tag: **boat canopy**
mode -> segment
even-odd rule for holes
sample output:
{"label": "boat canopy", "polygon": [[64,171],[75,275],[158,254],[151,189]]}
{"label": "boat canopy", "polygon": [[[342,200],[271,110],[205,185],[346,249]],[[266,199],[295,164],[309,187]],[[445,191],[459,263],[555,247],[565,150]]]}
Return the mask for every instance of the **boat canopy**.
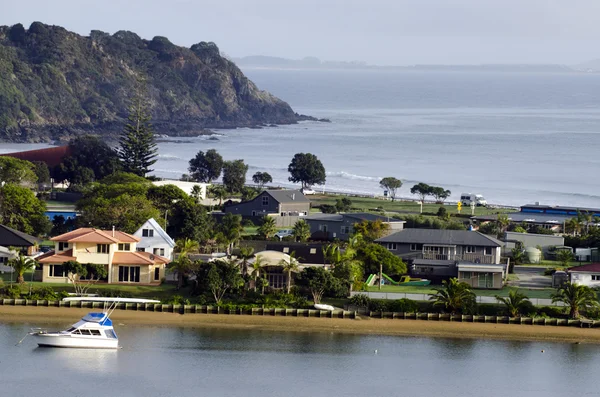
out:
{"label": "boat canopy", "polygon": [[95,322],[99,323],[106,318],[107,318],[107,314],[106,313],[94,312],[90,312],[82,318],[83,321],[90,322]]}

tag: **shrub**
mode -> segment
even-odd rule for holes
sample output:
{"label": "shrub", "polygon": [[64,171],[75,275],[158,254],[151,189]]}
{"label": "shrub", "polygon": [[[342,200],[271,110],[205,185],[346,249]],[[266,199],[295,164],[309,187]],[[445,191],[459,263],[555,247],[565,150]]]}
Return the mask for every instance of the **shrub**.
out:
{"label": "shrub", "polygon": [[549,306],[545,306],[543,307],[537,308],[537,312],[541,317],[545,316],[553,318],[560,318],[565,316],[564,311],[564,309],[560,307]]}
{"label": "shrub", "polygon": [[392,302],[388,304],[389,309],[394,312],[398,312],[413,313],[418,312],[419,306],[417,302],[406,298],[403,298]]}
{"label": "shrub", "polygon": [[368,307],[370,311],[375,312],[385,312],[390,311],[389,308],[389,301],[383,300],[371,300],[369,307]]}
{"label": "shrub", "polygon": [[38,288],[33,289],[31,295],[27,299],[36,300],[60,300],[59,295],[52,287],[47,286],[43,286]]}
{"label": "shrub", "polygon": [[367,295],[363,294],[357,294],[353,296],[352,296],[349,301],[351,305],[359,306],[364,307],[369,307],[371,302],[371,300]]}
{"label": "shrub", "polygon": [[6,286],[2,289],[1,294],[6,296],[11,299],[16,299],[20,298],[21,294],[21,289],[19,285],[13,284],[9,284],[11,285]]}
{"label": "shrub", "polygon": [[184,298],[180,295],[174,295],[164,303],[167,303],[165,304],[181,305],[181,304],[185,305],[189,305],[190,303],[189,299],[186,299]]}

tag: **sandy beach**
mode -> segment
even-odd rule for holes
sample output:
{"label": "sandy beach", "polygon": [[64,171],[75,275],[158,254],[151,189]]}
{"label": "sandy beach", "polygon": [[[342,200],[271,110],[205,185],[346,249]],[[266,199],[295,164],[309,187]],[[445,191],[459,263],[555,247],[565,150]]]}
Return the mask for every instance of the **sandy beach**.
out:
{"label": "sandy beach", "polygon": [[[233,315],[160,313],[156,312],[137,312],[116,310],[111,316],[116,326],[150,326],[253,329],[278,331],[346,333],[372,335],[385,335],[465,338],[487,338],[513,340],[546,340],[587,343],[600,343],[600,329],[581,328],[577,327],[526,325],[441,322],[436,321],[360,318],[355,320],[343,319]],[[52,326],[60,327],[72,324],[91,309],[43,307],[0,306],[0,322],[27,323],[37,327]]]}

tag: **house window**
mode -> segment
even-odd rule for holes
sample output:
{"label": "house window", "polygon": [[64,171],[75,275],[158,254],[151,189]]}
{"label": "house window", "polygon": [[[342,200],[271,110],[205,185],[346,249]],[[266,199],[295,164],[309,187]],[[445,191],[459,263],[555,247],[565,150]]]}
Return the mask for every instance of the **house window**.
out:
{"label": "house window", "polygon": [[145,252],[145,248],[141,247],[137,247],[136,250],[138,252]]}
{"label": "house window", "polygon": [[58,250],[61,251],[62,251],[68,248],[69,247],[69,243],[67,242],[59,242],[58,246]]}
{"label": "house window", "polygon": [[310,248],[310,254],[316,254],[316,248]]}
{"label": "house window", "polygon": [[462,278],[466,280],[470,280],[472,277],[472,273],[470,272],[462,272]]}
{"label": "house window", "polygon": [[283,253],[287,253],[286,254],[290,252],[289,249],[289,247],[284,247],[283,249]]}
{"label": "house window", "polygon": [[323,231],[323,232],[327,233],[328,229],[327,225],[325,224],[321,224],[323,225],[319,225],[319,231]]}
{"label": "house window", "polygon": [[154,279],[155,281],[159,281],[160,277],[160,268],[158,267],[157,266],[154,270]]}
{"label": "house window", "polygon": [[342,226],[341,229],[341,234],[349,234],[350,232],[350,226]]}
{"label": "house window", "polygon": [[49,268],[49,277],[65,277],[66,275],[62,265],[50,265]]}
{"label": "house window", "polygon": [[487,255],[491,255],[493,254],[493,250],[492,247],[485,247],[484,254]]}
{"label": "house window", "polygon": [[412,243],[414,244],[410,244],[410,250],[413,251],[421,251],[422,249],[422,244],[418,244]]}
{"label": "house window", "polygon": [[154,235],[154,230],[152,229],[143,229],[142,232],[142,237],[153,237]]}
{"label": "house window", "polygon": [[471,253],[475,253],[475,247],[473,246],[467,246],[465,247],[465,251],[467,254]]}
{"label": "house window", "polygon": [[107,244],[97,244],[97,253],[108,253],[109,251],[109,245]]}
{"label": "house window", "polygon": [[269,197],[267,196],[263,196],[262,199],[262,205],[264,206],[268,206],[269,204]]}
{"label": "house window", "polygon": [[119,266],[119,282],[140,282],[140,266]]}
{"label": "house window", "polygon": [[397,244],[395,243],[387,243],[387,249],[390,250],[396,250],[397,248]]}
{"label": "house window", "polygon": [[153,250],[153,254],[156,255],[164,256],[165,253],[165,249],[163,248],[154,248]]}
{"label": "house window", "polygon": [[118,250],[121,251],[130,251],[130,243],[119,243],[118,246]]}
{"label": "house window", "polygon": [[600,275],[591,275],[592,282],[593,281],[600,281]]}

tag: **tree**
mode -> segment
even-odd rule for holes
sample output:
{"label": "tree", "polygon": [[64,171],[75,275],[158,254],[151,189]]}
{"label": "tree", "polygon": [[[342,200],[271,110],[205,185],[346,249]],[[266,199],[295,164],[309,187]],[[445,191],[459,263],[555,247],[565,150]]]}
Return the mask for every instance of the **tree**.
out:
{"label": "tree", "polygon": [[513,230],[513,232],[522,233],[527,233],[527,230],[521,226],[516,226]]}
{"label": "tree", "polygon": [[352,205],[352,201],[348,198],[345,197],[341,198],[337,198],[335,206],[337,211],[340,212],[345,212],[350,211]]}
{"label": "tree", "polygon": [[298,259],[295,255],[295,250],[289,254],[289,259],[281,259],[278,264],[283,267],[283,271],[287,273],[287,281],[286,285],[287,289],[287,294],[291,293],[290,292],[292,279],[292,272],[297,272],[299,269],[299,264]]}
{"label": "tree", "polygon": [[0,156],[0,182],[4,182],[6,184],[14,184],[18,185],[23,184],[33,184],[37,182],[38,178],[35,172],[35,168],[34,164],[28,161],[6,156]]}
{"label": "tree", "polygon": [[522,265],[525,259],[525,254],[522,248],[520,247],[516,247],[511,250],[511,257],[513,261],[513,265]]}
{"label": "tree", "polygon": [[259,192],[255,188],[251,187],[243,187],[241,191],[241,200],[244,201],[249,201],[253,199],[257,196]]}
{"label": "tree", "polygon": [[46,206],[44,202],[38,199],[30,189],[12,184],[6,184],[0,188],[0,224],[7,226],[25,233],[39,236],[44,235],[50,231],[51,227],[51,223],[45,214]]}
{"label": "tree", "polygon": [[240,270],[243,276],[246,276],[248,273],[249,265],[249,261],[255,256],[254,253],[254,248],[250,247],[241,247],[239,251],[238,258],[241,268]]}
{"label": "tree", "polygon": [[451,195],[451,191],[449,190],[445,190],[444,188],[440,187],[432,186],[430,191],[430,195],[431,195],[435,198],[436,202],[436,203],[443,204],[444,201]]}
{"label": "tree", "polygon": [[556,256],[557,260],[561,263],[561,266],[565,268],[569,266],[569,263],[575,259],[574,255],[570,249],[560,249],[562,250],[557,250]]}
{"label": "tree", "polygon": [[177,240],[174,250],[178,254],[177,258],[168,265],[169,270],[177,273],[178,280],[177,289],[178,291],[183,285],[184,277],[192,271],[193,267],[193,263],[189,256],[190,253],[197,252],[198,248],[198,243],[188,238],[187,238]]}
{"label": "tree", "polygon": [[288,171],[290,174],[289,181],[296,183],[300,182],[302,185],[302,190],[313,185],[323,185],[326,180],[325,168],[319,159],[314,155],[310,153],[296,153],[288,167]]}
{"label": "tree", "polygon": [[45,162],[41,161],[35,161],[31,163],[35,164],[34,165],[34,173],[36,174],[37,180],[38,185],[46,184],[50,182],[50,171],[48,166]]}
{"label": "tree", "polygon": [[452,278],[449,280],[443,280],[443,288],[435,288],[436,293],[431,296],[430,299],[433,303],[434,306],[442,306],[452,314],[469,312],[474,309],[476,302],[476,295],[471,289],[470,285],[464,282],[459,282],[457,278]]}
{"label": "tree", "polygon": [[254,183],[258,185],[259,189],[263,189],[265,184],[270,183],[272,183],[273,180],[270,174],[266,172],[257,172],[253,175],[252,179]]}
{"label": "tree", "polygon": [[223,186],[217,185],[213,185],[209,187],[209,194],[213,196],[213,198],[218,199],[219,199],[219,206],[221,206],[224,199],[227,198],[227,192]]}
{"label": "tree", "polygon": [[174,205],[169,217],[169,221],[166,229],[168,234],[175,239],[188,238],[195,241],[204,242],[210,238],[210,233],[213,229],[213,218],[207,214],[205,207],[199,204],[192,197],[188,197],[184,200],[177,201]]}
{"label": "tree", "polygon": [[327,290],[335,288],[339,281],[328,271],[321,267],[307,267],[302,271],[298,280],[298,284],[307,287],[313,298],[313,302],[316,304],[320,303],[324,294]]}
{"label": "tree", "polygon": [[254,291],[257,291],[258,281],[259,277],[261,276],[262,268],[264,264],[263,258],[259,255],[256,255],[256,256],[251,264],[251,274],[250,274],[254,281]]}
{"label": "tree", "polygon": [[365,241],[370,242],[376,240],[385,236],[389,233],[390,227],[389,223],[383,223],[380,219],[373,221],[364,220],[359,223],[354,223],[353,228],[355,234],[360,234]]}
{"label": "tree", "polygon": [[107,277],[108,273],[107,269],[104,265],[87,263],[89,264],[83,264],[73,260],[62,263],[62,266],[67,275],[67,277],[73,284],[77,296],[83,296],[91,286],[101,279]]}
{"label": "tree", "polygon": [[157,147],[153,130],[150,123],[151,119],[148,100],[144,97],[144,93],[138,92],[132,100],[129,110],[128,120],[120,137],[118,153],[123,167],[126,172],[130,172],[140,176],[144,176],[153,171],[150,167],[157,161]]}
{"label": "tree", "polygon": [[163,215],[166,211],[172,212],[173,205],[181,200],[185,200],[189,197],[183,190],[176,186],[171,184],[159,186],[152,185],[148,188],[147,197]]}
{"label": "tree", "polygon": [[580,316],[580,311],[599,306],[598,305],[598,298],[596,292],[591,288],[587,286],[567,282],[561,287],[557,289],[557,292],[552,295],[552,302],[562,302],[569,310],[569,316],[573,319],[578,319]]}
{"label": "tree", "polygon": [[210,183],[215,180],[218,179],[221,174],[224,164],[222,156],[214,149],[209,149],[206,153],[199,151],[194,158],[189,161],[189,167],[188,169],[193,179],[200,182],[206,183]]}
{"label": "tree", "polygon": [[220,304],[223,297],[227,291],[242,286],[243,281],[239,273],[239,269],[236,265],[223,260],[217,260],[203,265],[205,276],[201,278],[206,288],[210,290],[217,304]]}
{"label": "tree", "polygon": [[245,164],[243,160],[226,161],[223,166],[223,185],[228,193],[237,193],[242,191],[246,182],[246,174],[248,170],[248,165]]}
{"label": "tree", "polygon": [[20,254],[13,258],[8,261],[8,266],[12,267],[14,272],[16,272],[17,276],[17,281],[20,285],[24,283],[24,275],[23,277],[25,271],[31,269],[35,266],[35,261],[24,255]]}
{"label": "tree", "polygon": [[402,181],[396,178],[392,177],[386,177],[382,179],[381,179],[380,183],[379,183],[381,187],[389,192],[389,194],[393,201],[395,200],[397,191],[402,185]]}
{"label": "tree", "polygon": [[382,266],[382,271],[389,275],[394,275],[403,274],[407,272],[406,264],[398,257],[390,252],[380,244],[370,243],[359,248],[357,252],[357,258],[362,261],[365,275],[370,274],[375,274],[379,273],[380,265]]}
{"label": "tree", "polygon": [[293,230],[293,235],[296,241],[305,242],[311,237],[310,224],[309,226],[308,222],[303,219],[299,219],[294,225]]}
{"label": "tree", "polygon": [[261,226],[258,229],[258,233],[263,236],[266,240],[268,240],[274,236],[274,235],[277,231],[277,227],[274,218],[270,216],[264,216],[263,219]]}
{"label": "tree", "polygon": [[526,295],[518,291],[518,289],[510,289],[508,297],[503,297],[496,295],[497,301],[505,305],[508,312],[511,317],[518,317],[528,309],[531,308],[532,305]]}
{"label": "tree", "polygon": [[419,198],[419,202],[424,202],[426,196],[430,195],[431,193],[431,188],[432,187],[427,184],[423,183],[418,183],[413,186],[410,190],[411,194],[417,195]]}
{"label": "tree", "polygon": [[218,226],[218,230],[222,233],[225,238],[227,242],[231,247],[228,247],[228,253],[230,252],[230,248],[237,243],[240,239],[242,233],[244,229],[242,225],[242,216],[237,214],[227,213],[222,219],[220,224]]}
{"label": "tree", "polygon": [[497,217],[497,221],[496,221],[498,225],[500,233],[504,233],[507,229],[510,224],[510,220],[507,214],[499,214]]}

